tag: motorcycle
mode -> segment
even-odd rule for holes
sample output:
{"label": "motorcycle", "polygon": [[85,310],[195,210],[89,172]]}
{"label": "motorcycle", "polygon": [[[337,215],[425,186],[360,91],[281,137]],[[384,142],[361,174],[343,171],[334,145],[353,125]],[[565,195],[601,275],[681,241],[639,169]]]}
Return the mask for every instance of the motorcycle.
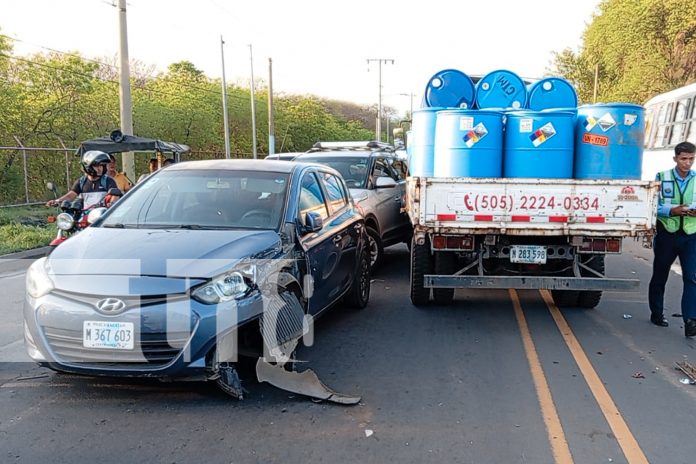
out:
{"label": "motorcycle", "polygon": [[[78,198],[74,200],[64,200],[59,206],[62,212],[56,216],[48,216],[48,223],[56,222],[57,232],[56,236],[48,245],[54,249],[74,234],[84,229],[97,220],[103,213],[118,197],[122,196],[121,190],[116,188],[111,188],[103,199],[99,202],[85,209],[82,198]],[[56,187],[49,181],[47,188],[56,194]]]}

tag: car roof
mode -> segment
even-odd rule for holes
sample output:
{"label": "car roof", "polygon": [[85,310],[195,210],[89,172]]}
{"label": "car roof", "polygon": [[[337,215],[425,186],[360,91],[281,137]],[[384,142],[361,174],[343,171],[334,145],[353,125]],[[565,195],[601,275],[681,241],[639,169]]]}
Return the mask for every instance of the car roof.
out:
{"label": "car roof", "polygon": [[165,169],[170,170],[230,170],[253,171],[263,171],[272,172],[291,173],[295,170],[310,166],[317,166],[312,163],[300,163],[292,161],[254,159],[223,159],[221,160],[212,160],[190,161],[182,162],[171,165]]}

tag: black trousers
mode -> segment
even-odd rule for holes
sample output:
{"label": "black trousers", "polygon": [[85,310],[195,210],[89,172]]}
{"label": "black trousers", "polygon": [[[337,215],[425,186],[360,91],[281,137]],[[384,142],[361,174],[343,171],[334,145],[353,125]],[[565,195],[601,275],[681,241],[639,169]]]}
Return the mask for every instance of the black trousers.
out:
{"label": "black trousers", "polygon": [[662,315],[664,310],[664,298],[665,286],[669,276],[670,268],[678,256],[682,270],[683,289],[681,301],[681,311],[684,319],[696,319],[696,234],[688,235],[681,231],[674,233],[667,232],[662,225],[658,222],[657,233],[654,240],[654,251],[653,272],[649,287],[649,307],[653,315]]}

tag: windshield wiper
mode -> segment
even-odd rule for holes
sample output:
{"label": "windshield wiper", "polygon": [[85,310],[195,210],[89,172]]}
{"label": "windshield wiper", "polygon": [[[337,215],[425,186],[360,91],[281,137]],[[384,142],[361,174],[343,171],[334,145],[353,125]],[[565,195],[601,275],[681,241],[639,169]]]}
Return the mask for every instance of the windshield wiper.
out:
{"label": "windshield wiper", "polygon": [[197,224],[181,224],[173,227],[174,228],[182,229],[195,230],[199,230],[204,228],[205,227]]}
{"label": "windshield wiper", "polygon": [[102,227],[107,228],[125,228],[125,225],[121,223],[109,223],[107,224],[103,224]]}

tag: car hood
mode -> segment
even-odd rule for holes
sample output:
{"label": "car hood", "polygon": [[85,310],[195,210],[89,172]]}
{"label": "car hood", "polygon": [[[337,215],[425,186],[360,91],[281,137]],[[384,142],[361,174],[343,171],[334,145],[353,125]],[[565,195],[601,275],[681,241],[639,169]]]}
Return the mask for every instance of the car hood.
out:
{"label": "car hood", "polygon": [[58,246],[50,256],[49,263],[54,275],[133,275],[180,278],[211,278],[224,272],[243,259],[266,259],[279,256],[282,249],[278,232],[266,230],[192,230],[112,229],[95,227],[86,229]]}

